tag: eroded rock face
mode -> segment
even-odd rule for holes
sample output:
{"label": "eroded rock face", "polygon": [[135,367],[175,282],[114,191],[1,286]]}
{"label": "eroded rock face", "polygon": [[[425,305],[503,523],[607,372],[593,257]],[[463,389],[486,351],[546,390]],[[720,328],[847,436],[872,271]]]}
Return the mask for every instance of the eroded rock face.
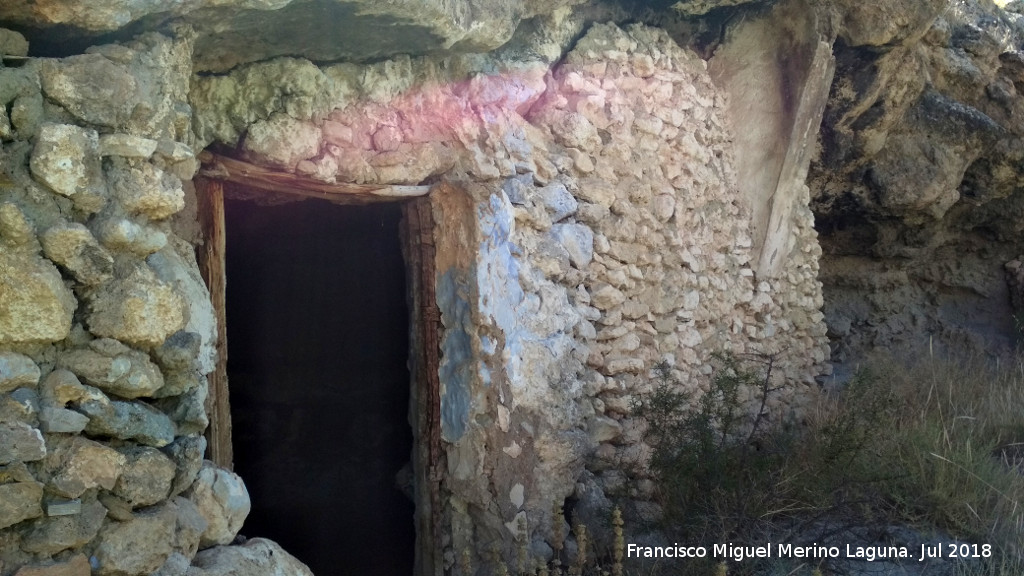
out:
{"label": "eroded rock face", "polygon": [[[472,0],[382,3],[366,0],[324,0],[304,1],[282,0],[200,0],[169,5],[137,0],[103,0],[86,8],[71,0],[13,0],[0,7],[0,20],[39,30],[58,25],[67,27],[66,35],[85,39],[139,25],[139,21],[154,27],[178,16],[196,29],[196,69],[224,71],[243,62],[263,60],[286,54],[296,54],[315,60],[370,60],[406,53],[420,53],[453,49],[461,51],[488,51],[508,42],[520,21],[578,3],[583,0]],[[130,78],[113,75],[112,82],[84,81],[95,97],[132,94]],[[50,44],[45,35],[29,35],[34,44]]]}
{"label": "eroded rock face", "polygon": [[[931,345],[937,353],[1006,353],[1014,346],[1012,278],[1008,286],[1003,266],[1024,252],[1019,240],[1024,158],[1024,103],[1018,89],[1024,87],[1019,47],[1024,35],[1024,17],[973,0],[949,9],[944,2],[853,7],[844,22],[836,52],[838,68],[821,135],[821,153],[812,166],[809,182],[824,254],[821,274],[826,296],[825,309],[836,361],[847,361],[874,347]],[[881,17],[876,11],[899,10],[897,19]]]}

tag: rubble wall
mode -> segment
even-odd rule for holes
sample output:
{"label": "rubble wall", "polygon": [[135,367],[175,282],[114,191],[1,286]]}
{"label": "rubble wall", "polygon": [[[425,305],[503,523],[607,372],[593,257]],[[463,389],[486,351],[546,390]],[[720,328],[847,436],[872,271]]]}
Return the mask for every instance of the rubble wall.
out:
{"label": "rubble wall", "polygon": [[[183,575],[196,558],[198,574],[223,574],[232,568],[217,560],[224,545],[232,542],[250,507],[242,479],[204,461],[206,376],[214,367],[216,332],[211,300],[197,268],[192,244],[181,237],[174,217],[185,205],[185,188],[197,169],[192,147],[191,112],[187,99],[192,57],[191,41],[147,33],[132,43],[91,48],[86,54],[62,59],[32,59],[17,67],[0,68],[0,368],[0,574],[124,575],[131,574]],[[278,552],[283,563],[290,557],[270,542],[255,541],[230,553],[243,557],[259,547]]]}
{"label": "rubble wall", "polygon": [[400,58],[363,66],[283,58],[242,66],[225,75],[191,75],[191,39],[149,35],[60,60],[38,59],[0,71],[4,175],[0,183],[0,293],[5,304],[0,323],[0,575],[31,565],[96,574],[184,574],[220,574],[261,555],[291,566],[292,559],[266,540],[228,547],[250,507],[241,478],[202,462],[206,375],[214,367],[215,317],[193,257],[195,230],[190,181],[198,168],[194,152],[211,145],[235,149],[255,163],[328,181],[410,184],[441,183],[434,191],[437,303],[442,315],[441,410],[444,562],[450,568],[463,549],[481,553],[497,542],[511,552],[524,524],[537,555],[550,555],[552,505],[576,501],[581,515],[617,499],[635,519],[657,518],[641,423],[632,417],[633,402],[652,389],[651,368],[665,361],[685,388],[697,394],[712,376],[714,352],[774,356],[776,376],[790,385],[770,400],[775,419],[789,418],[816,389],[813,378],[827,370],[815,236],[805,198],[799,198],[782,228],[788,253],[773,278],[757,278],[752,201],[737,184],[727,94],[713,84],[706,63],[656,28],[594,25],[566,52],[583,27],[561,15],[540,27],[527,51],[434,58]]}
{"label": "rubble wall", "polygon": [[363,66],[344,64],[318,67],[304,60],[282,59],[245,66],[229,74],[196,78],[191,94],[198,140],[240,150],[251,161],[329,181],[402,184],[445,182],[435,190],[438,302],[442,313],[441,428],[446,457],[445,564],[452,567],[462,550],[485,551],[501,541],[511,555],[524,520],[535,554],[550,555],[551,505],[571,499],[600,507],[616,497],[634,517],[651,521],[659,512],[650,501],[654,486],[644,470],[649,449],[641,440],[642,423],[632,418],[632,404],[652,389],[651,368],[666,361],[686,388],[696,392],[711,379],[714,352],[775,356],[775,371],[791,385],[770,401],[777,419],[798,413],[802,402],[815,391],[814,377],[828,370],[820,287],[816,279],[818,250],[805,187],[799,185],[779,243],[786,251],[773,278],[756,278],[751,202],[738,188],[726,95],[714,85],[705,63],[657,28],[593,25],[556,67],[559,34],[538,32],[533,59],[504,60],[502,55],[399,59]]}

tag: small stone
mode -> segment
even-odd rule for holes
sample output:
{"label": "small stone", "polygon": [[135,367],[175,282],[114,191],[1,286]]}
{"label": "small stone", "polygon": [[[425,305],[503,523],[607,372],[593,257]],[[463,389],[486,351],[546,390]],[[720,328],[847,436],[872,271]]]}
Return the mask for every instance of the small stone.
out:
{"label": "small stone", "polygon": [[187,576],[189,572],[191,564],[190,558],[178,552],[173,552],[167,559],[162,567],[150,576]]}
{"label": "small stone", "polygon": [[79,548],[93,540],[100,529],[107,511],[94,497],[82,498],[82,513],[70,516],[48,517],[32,521],[31,528],[22,535],[21,546],[26,551],[50,558],[63,550]]}
{"label": "small stone", "polygon": [[42,245],[46,256],[72,273],[76,280],[87,285],[96,285],[110,280],[113,275],[113,258],[99,243],[84,225],[76,223],[62,223],[48,229],[41,237]]}
{"label": "small stone", "polygon": [[670,194],[660,194],[654,197],[652,208],[656,218],[662,222],[667,222],[674,215],[676,201],[674,196]]}
{"label": "small stone", "polygon": [[34,482],[23,482],[0,484],[0,530],[30,519],[40,517],[42,513],[41,503],[43,492],[43,484]]}
{"label": "small stone", "polygon": [[112,437],[123,440],[134,440],[142,444],[155,447],[163,447],[173,441],[175,434],[175,426],[167,415],[148,405],[136,402],[90,400],[79,405],[78,410],[89,416],[90,420],[84,431],[91,436]]}
{"label": "small stone", "polygon": [[80,382],[75,374],[67,370],[57,369],[50,373],[43,381],[40,390],[44,402],[54,406],[63,407],[70,402],[77,401],[83,398],[87,393],[86,389]]}
{"label": "small stone", "polygon": [[100,152],[101,156],[117,156],[133,158],[149,158],[157,149],[158,144],[156,140],[128,134],[107,134],[101,135],[99,140]]}
{"label": "small stone", "polygon": [[290,576],[313,576],[309,568],[272,541],[260,538],[254,538],[239,546],[220,546],[199,552],[193,561],[193,566],[202,570],[202,576],[235,576],[243,574],[286,574]]}
{"label": "small stone", "polygon": [[35,387],[40,379],[40,369],[29,357],[13,352],[0,352],[0,393],[5,393],[21,387]]}
{"label": "small stone", "polygon": [[115,128],[126,125],[130,120],[133,112],[143,99],[138,81],[127,68],[114,62],[100,54],[93,53],[58,59],[45,59],[40,69],[40,79],[44,93],[75,117],[89,124]]}
{"label": "small stone", "polygon": [[134,518],[133,509],[131,504],[109,492],[103,491],[97,496],[100,502],[108,512],[108,517],[121,522],[128,521]]}
{"label": "small stone", "polygon": [[622,430],[621,424],[617,421],[606,416],[595,415],[591,420],[588,426],[588,433],[592,441],[598,444],[611,441],[621,436]]}
{"label": "small stone", "polygon": [[175,463],[175,474],[170,492],[171,496],[176,496],[191,486],[201,470],[207,443],[205,437],[201,435],[193,436],[180,436],[171,444],[161,450]]}
{"label": "small stone", "polygon": [[127,251],[140,256],[147,256],[160,250],[167,244],[166,234],[149,226],[142,226],[125,218],[113,218],[102,221],[96,228],[100,241],[110,249]]}
{"label": "small stone", "polygon": [[510,491],[509,496],[510,501],[517,509],[522,507],[524,502],[524,486],[520,483],[516,483]]}
{"label": "small stone", "polygon": [[193,150],[187,145],[176,141],[164,139],[158,142],[156,149],[156,153],[163,157],[167,160],[173,162],[181,162],[192,159],[195,155]]}
{"label": "small stone", "polygon": [[559,183],[553,183],[536,190],[536,196],[540,198],[541,202],[550,215],[552,222],[557,222],[566,218],[576,212],[578,208],[578,204],[576,200],[563,184]]}
{"label": "small stone", "polygon": [[77,305],[74,295],[65,285],[60,273],[52,263],[33,254],[26,254],[19,251],[0,249],[0,292],[3,296],[3,310],[0,314],[0,343],[29,343],[54,342],[62,340],[70,333],[72,317]]}
{"label": "small stone", "polygon": [[514,177],[504,181],[502,185],[502,190],[508,198],[511,204],[516,205],[522,205],[526,204],[528,197],[532,195],[532,184],[525,182],[519,177]]}
{"label": "small stone", "polygon": [[0,422],[0,465],[16,462],[30,462],[43,459],[47,454],[45,442],[40,430],[26,424],[18,422]]}
{"label": "small stone", "polygon": [[132,367],[131,359],[124,356],[110,357],[89,348],[85,349],[75,349],[60,353],[57,366],[71,372],[93,386],[102,387],[110,386],[127,376]]}
{"label": "small stone", "polygon": [[76,554],[66,561],[57,563],[42,565],[35,565],[22,567],[14,576],[90,576],[91,572],[91,567],[87,557],[82,554]]}
{"label": "small stone", "polygon": [[175,177],[144,161],[120,159],[114,159],[107,172],[112,194],[129,213],[143,215],[152,220],[160,220],[168,217],[184,208],[184,193],[180,181]]}
{"label": "small stone", "polygon": [[163,345],[153,351],[153,358],[163,369],[171,371],[180,371],[189,370],[194,367],[195,359],[199,355],[202,338],[199,334],[193,332],[179,331],[167,338]]}
{"label": "small stone", "polygon": [[242,147],[245,152],[272,165],[292,170],[299,161],[316,156],[320,150],[321,130],[310,122],[301,121],[276,111],[268,120],[260,120],[249,126]]}
{"label": "small stone", "polygon": [[193,486],[184,495],[195,504],[208,523],[208,528],[202,534],[200,546],[204,548],[220,544],[229,544],[237,534],[250,511],[251,505],[249,495],[240,477],[233,473],[215,466],[209,462],[205,462]]}
{"label": "small stone", "polygon": [[208,388],[204,386],[198,386],[176,397],[170,397],[156,401],[156,406],[166,413],[175,423],[179,434],[202,434],[210,424],[205,409],[205,404]]}
{"label": "small stone", "polygon": [[594,252],[594,233],[589,227],[582,224],[557,224],[552,226],[549,233],[568,253],[571,262],[577,269],[586,271],[593,258]]}
{"label": "small stone", "polygon": [[58,444],[47,459],[47,467],[57,471],[48,484],[53,493],[69,498],[78,498],[87,490],[98,487],[108,490],[112,489],[125,464],[125,458],[115,450],[104,445],[81,437],[73,437]]}
{"label": "small stone", "polygon": [[65,124],[44,124],[40,129],[30,161],[31,175],[55,192],[72,199],[78,208],[89,213],[97,212],[105,205],[107,193],[100,166],[99,141],[96,131]]}
{"label": "small stone", "polygon": [[97,565],[92,574],[100,576],[117,576],[150,574],[160,568],[172,552],[172,546],[176,521],[175,509],[171,506],[166,505],[136,513],[132,519],[124,522],[109,522],[99,532],[94,556]]}
{"label": "small stone", "polygon": [[88,417],[77,412],[63,408],[45,407],[40,412],[40,427],[44,433],[66,433],[77,434],[83,431],[87,425],[89,421]]}
{"label": "small stone", "polygon": [[28,56],[29,44],[23,35],[15,31],[3,28],[0,28],[0,55],[4,55],[20,57]]}
{"label": "small stone", "polygon": [[596,289],[591,291],[591,304],[596,308],[607,311],[621,304],[625,301],[626,297],[619,289],[607,284],[600,284],[595,287]]}
{"label": "small stone", "polygon": [[175,475],[175,463],[158,450],[147,447],[134,447],[121,450],[126,458],[125,468],[115,484],[112,492],[136,508],[155,504],[167,498]]}
{"label": "small stone", "polygon": [[206,531],[208,524],[198,507],[192,501],[182,497],[175,497],[171,503],[176,508],[176,520],[175,535],[173,547],[175,551],[185,555],[190,558],[194,557],[199,548],[202,534]]}
{"label": "small stone", "polygon": [[9,202],[0,203],[0,235],[6,243],[16,246],[20,246],[28,244],[34,239],[35,232],[33,227],[26,216],[16,204]]}
{"label": "small stone", "polygon": [[403,140],[402,132],[399,128],[392,126],[383,126],[374,133],[372,139],[374,148],[378,151],[385,152],[398,150]]}
{"label": "small stone", "polygon": [[167,284],[157,279],[147,267],[137,267],[128,277],[112,281],[106,289],[92,299],[87,320],[90,331],[99,336],[108,337],[143,347],[161,346],[168,336],[183,328],[186,321],[184,300]]}
{"label": "small stone", "polygon": [[75,515],[81,513],[82,507],[82,503],[80,499],[72,499],[68,500],[54,500],[46,503],[46,515],[51,517]]}

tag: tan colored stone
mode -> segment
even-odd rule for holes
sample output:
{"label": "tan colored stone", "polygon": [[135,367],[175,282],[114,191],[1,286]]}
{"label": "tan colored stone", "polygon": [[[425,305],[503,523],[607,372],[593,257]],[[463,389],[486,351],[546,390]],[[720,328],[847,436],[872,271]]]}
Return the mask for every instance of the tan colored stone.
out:
{"label": "tan colored stone", "polygon": [[290,576],[313,576],[311,570],[272,541],[260,538],[254,538],[239,546],[220,546],[200,552],[193,561],[193,566],[202,569],[202,576],[242,576],[252,574],[286,574]]}
{"label": "tan colored stone", "polygon": [[41,503],[43,492],[43,484],[36,482],[19,482],[17,483],[0,484],[0,529],[6,528],[23,521],[41,516],[42,512]]}
{"label": "tan colored stone", "polygon": [[152,272],[146,267],[138,267],[128,277],[111,282],[107,289],[94,296],[90,304],[90,312],[87,317],[87,323],[91,332],[99,336],[108,337],[132,344],[149,347],[161,345],[167,337],[185,326],[185,302],[171,287],[155,278]]}
{"label": "tan colored stone", "polygon": [[237,534],[250,511],[251,505],[248,493],[241,478],[232,472],[218,468],[208,461],[204,465],[192,487],[184,495],[195,504],[208,523],[207,529],[203,532],[200,545],[202,548],[230,543]]}
{"label": "tan colored stone", "polygon": [[62,496],[69,498],[77,498],[90,488],[99,487],[108,490],[112,489],[125,466],[126,458],[112,448],[82,437],[73,437],[59,443],[46,460],[47,467],[55,470],[55,474],[48,484],[50,489]]}
{"label": "tan colored stone", "polygon": [[117,199],[125,210],[132,214],[141,214],[152,220],[161,220],[174,214],[184,208],[184,193],[179,180],[175,177],[164,172],[148,162],[138,160],[114,159],[107,172],[112,196]]}
{"label": "tan colored stone", "polygon": [[97,546],[94,554],[97,565],[92,574],[100,576],[141,576],[151,574],[161,567],[172,552],[177,518],[174,507],[169,504],[135,513],[133,519],[122,522],[107,522],[97,536]]}
{"label": "tan colored stone", "polygon": [[121,450],[126,458],[125,468],[111,491],[136,508],[153,505],[168,497],[175,474],[175,464],[158,450],[146,446]]}
{"label": "tan colored stone", "polygon": [[77,304],[72,292],[65,286],[57,269],[53,264],[35,255],[7,250],[0,250],[0,300],[5,304],[0,309],[0,344],[9,343],[53,342],[64,339],[70,332],[72,316]]}
{"label": "tan colored stone", "polygon": [[31,156],[30,165],[33,176],[58,194],[71,198],[80,209],[90,213],[99,211],[105,205],[107,193],[100,166],[99,141],[97,131],[66,124],[44,124],[40,130]]}
{"label": "tan colored stone", "polygon": [[84,225],[76,223],[62,223],[47,230],[41,237],[42,245],[46,256],[72,273],[78,281],[88,285],[100,284],[112,278],[113,270],[113,258],[97,241]]}
{"label": "tan colored stone", "polygon": [[76,554],[66,561],[52,564],[25,566],[18,570],[14,576],[90,576],[91,572],[91,568],[88,558],[82,554]]}

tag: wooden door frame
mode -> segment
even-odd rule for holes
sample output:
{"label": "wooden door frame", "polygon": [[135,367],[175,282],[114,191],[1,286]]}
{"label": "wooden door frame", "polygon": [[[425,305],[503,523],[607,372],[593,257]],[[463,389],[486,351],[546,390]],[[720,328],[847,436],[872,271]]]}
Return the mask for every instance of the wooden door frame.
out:
{"label": "wooden door frame", "polygon": [[279,172],[204,151],[198,158],[204,163],[199,176],[194,179],[199,220],[205,243],[197,249],[197,260],[216,314],[218,336],[216,368],[208,377],[209,391],[205,406],[210,422],[207,430],[208,456],[215,464],[229,469],[233,467],[230,396],[227,374],[226,279],[224,198],[226,188],[239,187],[249,192],[261,191],[304,199],[317,198],[348,205],[400,201],[402,209],[400,237],[406,267],[407,301],[410,316],[409,363],[411,379],[409,421],[413,434],[412,464],[415,478],[415,576],[441,576],[443,572],[440,488],[444,461],[440,439],[440,387],[439,374],[441,325],[435,290],[435,264],[434,221],[429,186],[387,186],[328,183],[288,173]]}

